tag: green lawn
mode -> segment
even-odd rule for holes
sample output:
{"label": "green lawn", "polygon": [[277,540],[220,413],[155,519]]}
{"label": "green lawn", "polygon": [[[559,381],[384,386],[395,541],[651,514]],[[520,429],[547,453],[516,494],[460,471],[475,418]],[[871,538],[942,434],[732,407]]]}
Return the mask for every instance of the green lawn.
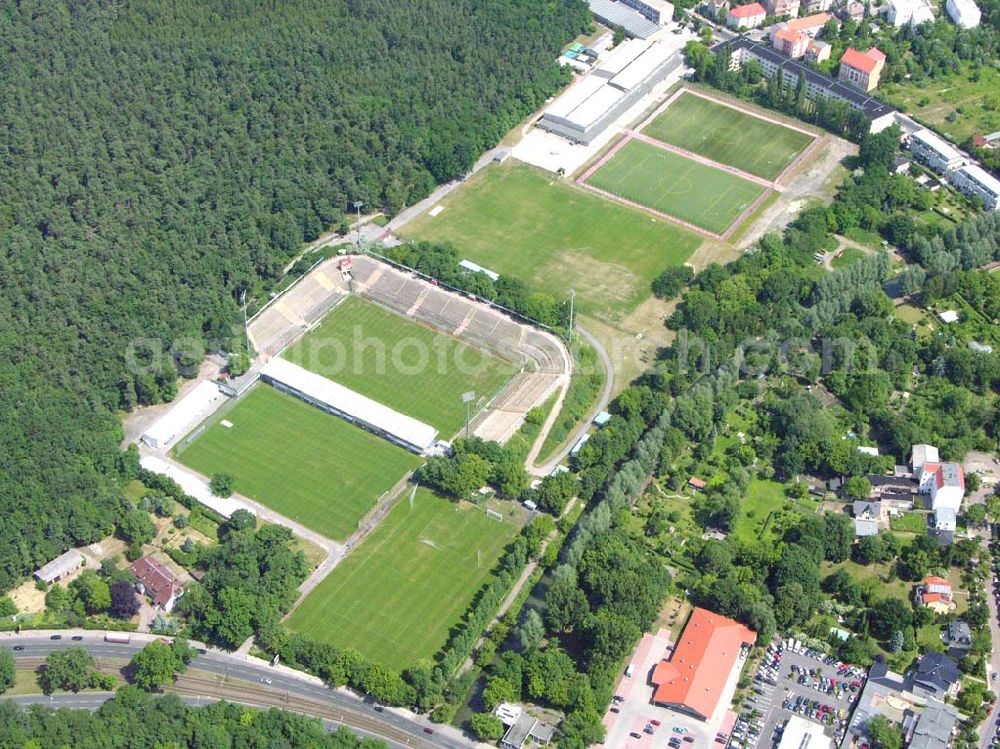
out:
{"label": "green lawn", "polygon": [[436,427],[447,440],[464,426],[466,415],[462,394],[471,390],[484,399],[492,396],[516,373],[512,365],[478,350],[454,338],[412,321],[355,296],[350,296],[325,317],[321,324],[284,353],[283,357],[401,412]]}
{"label": "green lawn", "polygon": [[896,517],[890,517],[890,527],[893,532],[927,533],[928,528],[928,517],[925,513],[909,512]]}
{"label": "green lawn", "polygon": [[658,117],[643,130],[643,134],[752,174],[768,179],[775,179],[813,140],[813,136],[778,125],[686,92],[676,100]]}
{"label": "green lawn", "polygon": [[489,166],[441,202],[445,210],[435,217],[425,213],[402,230],[407,238],[453,243],[462,255],[496,271],[523,279],[536,289],[566,299],[571,288],[576,291],[577,310],[605,319],[620,319],[650,296],[650,281],[667,267],[683,264],[703,242],[699,236],[552,178],[537,169],[511,162]]}
{"label": "green lawn", "polygon": [[614,194],[719,234],[725,231],[736,219],[765,189],[761,185],[639,140],[632,140],[588,179],[588,183]]}
{"label": "green lawn", "polygon": [[458,622],[489,575],[504,546],[513,539],[520,527],[507,516],[502,523],[487,517],[483,511],[468,503],[455,504],[420,488],[411,503],[405,496],[361,545],[349,554],[288,619],[289,627],[314,639],[337,646],[355,648],[368,658],[398,670],[424,659],[430,659],[446,642],[450,628]]}
{"label": "green lawn", "polygon": [[[201,435],[178,453],[179,461],[207,476],[222,471],[235,477],[235,490],[332,539],[344,540],[356,529],[358,521],[374,504],[380,495],[421,462],[420,458],[356,426],[265,385],[258,385],[221,419],[209,424]],[[221,422],[226,420],[233,425],[225,428]]]}
{"label": "green lawn", "polygon": [[964,64],[959,72],[948,75],[935,73],[934,77],[917,82],[905,81],[881,85],[879,96],[922,122],[933,127],[955,142],[960,144],[975,133],[986,134],[1000,129],[1000,72],[987,66],[982,67],[975,75],[970,64]]}
{"label": "green lawn", "polygon": [[[772,538],[772,532],[776,532],[774,521],[775,517],[784,507],[786,503],[783,484],[779,482],[754,478],[749,484],[746,497],[743,502],[741,514],[733,530],[734,536],[745,541],[756,541],[765,530],[765,523],[767,525],[766,537]],[[771,513],[775,514],[768,523]]]}
{"label": "green lawn", "polygon": [[855,247],[846,247],[832,260],[831,265],[834,269],[838,269],[847,267],[867,256],[865,252]]}

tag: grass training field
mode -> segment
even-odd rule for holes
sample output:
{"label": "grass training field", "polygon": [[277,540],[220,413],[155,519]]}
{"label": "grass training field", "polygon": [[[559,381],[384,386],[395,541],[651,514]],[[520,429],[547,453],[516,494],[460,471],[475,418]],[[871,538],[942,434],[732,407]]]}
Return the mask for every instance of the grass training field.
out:
{"label": "grass training field", "polygon": [[609,192],[718,234],[724,232],[765,189],[761,185],[638,140],[632,140],[589,178],[588,183]]}
{"label": "grass training field", "polygon": [[[332,539],[343,540],[356,529],[358,520],[372,507],[380,495],[421,462],[420,458],[348,422],[261,383],[192,442],[178,450],[178,460],[206,476],[224,471],[234,477],[236,491]],[[220,422],[228,421],[233,425],[227,428]]]}
{"label": "grass training field", "polygon": [[359,650],[365,656],[397,670],[432,657],[446,642],[450,628],[457,623],[489,575],[504,546],[511,541],[521,527],[507,515],[502,523],[487,517],[483,511],[468,503],[456,503],[440,498],[425,489],[418,489],[412,503],[404,496],[371,534],[311,593],[287,621],[291,628],[316,640]]}
{"label": "grass training field", "polygon": [[703,242],[700,236],[562,182],[529,166],[509,162],[488,167],[442,201],[443,212],[433,218],[426,213],[407,225],[402,234],[414,239],[453,243],[464,256],[496,271],[526,280],[533,288],[565,299],[574,288],[578,310],[606,319],[623,317],[650,296],[650,281],[667,267],[684,263]]}
{"label": "grass training field", "polygon": [[813,137],[790,128],[775,124],[693,94],[685,93],[669,105],[667,109],[643,130],[643,134],[666,143],[671,144],[726,165],[732,166],[754,175],[773,180],[809,145]]}
{"label": "grass training field", "polygon": [[475,391],[477,397],[493,396],[514,374],[513,366],[454,338],[440,333],[355,296],[350,296],[324,318],[320,325],[283,354],[285,358],[403,413],[436,427],[444,439],[449,439],[465,425],[466,409],[461,397],[464,392]]}

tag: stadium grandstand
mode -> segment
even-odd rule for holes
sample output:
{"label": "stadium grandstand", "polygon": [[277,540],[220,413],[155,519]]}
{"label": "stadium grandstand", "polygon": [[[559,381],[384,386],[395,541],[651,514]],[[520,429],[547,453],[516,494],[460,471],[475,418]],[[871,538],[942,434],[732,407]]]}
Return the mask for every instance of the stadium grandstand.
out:
{"label": "stadium grandstand", "polygon": [[144,432],[141,439],[147,445],[156,450],[166,449],[175,441],[192,429],[225,402],[226,398],[214,382],[202,381],[173,405],[169,411]]}
{"label": "stadium grandstand", "polygon": [[261,370],[261,378],[277,389],[295,396],[323,410],[364,428],[412,452],[422,454],[434,446],[438,433],[435,428],[418,420],[400,413],[376,401],[284,359],[276,357],[270,360]]}

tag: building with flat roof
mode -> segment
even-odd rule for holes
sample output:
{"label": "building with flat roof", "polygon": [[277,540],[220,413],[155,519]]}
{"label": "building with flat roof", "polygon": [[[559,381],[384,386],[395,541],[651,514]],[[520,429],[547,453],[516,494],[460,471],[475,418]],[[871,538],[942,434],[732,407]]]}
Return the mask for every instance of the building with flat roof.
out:
{"label": "building with flat roof", "polygon": [[[639,39],[645,39],[660,31],[661,25],[627,3],[616,0],[589,0],[589,7],[594,16],[603,23],[612,27],[622,27],[630,35]],[[671,12],[666,17],[668,21],[672,13],[672,5]]]}
{"label": "building with flat roof", "polygon": [[951,745],[959,718],[958,711],[952,706],[936,700],[929,700],[916,722],[908,749],[946,749]]}
{"label": "building with flat roof", "polygon": [[938,173],[945,174],[959,168],[965,164],[967,159],[958,149],[930,130],[924,128],[913,133],[908,140],[908,146],[916,159]]}
{"label": "building with flat roof", "polygon": [[261,370],[261,378],[281,391],[289,393],[332,414],[358,425],[412,452],[422,454],[435,444],[438,432],[435,428],[335,382],[279,357],[274,357]]}
{"label": "building with flat roof", "polygon": [[60,580],[80,568],[86,565],[86,559],[77,549],[71,549],[45,564],[32,575],[38,580],[46,584],[51,584]]}
{"label": "building with flat roof", "polygon": [[932,22],[934,18],[932,10],[925,0],[890,0],[886,10],[886,18],[888,22],[897,28],[907,25],[914,27],[926,22]]}
{"label": "building with flat roof", "polygon": [[502,714],[497,712],[497,716],[508,728],[500,742],[500,746],[504,749],[522,749],[530,741],[536,744],[544,746],[549,744],[554,734],[554,729],[536,718],[517,706],[507,706],[511,707],[517,707],[516,715],[510,723],[507,715],[514,716],[514,711]]}
{"label": "building with flat roof", "polygon": [[651,679],[655,687],[652,702],[705,721],[709,720],[716,712],[727,684],[735,669],[739,669],[746,656],[747,649],[756,641],[756,633],[738,622],[700,608],[695,608],[669,659],[662,660],[655,666]]}
{"label": "building with flat roof", "polygon": [[459,262],[459,266],[464,271],[471,274],[480,273],[484,274],[494,282],[498,280],[500,276],[496,272],[479,265],[467,259],[464,259]]}
{"label": "building with flat roof", "polygon": [[756,28],[762,25],[767,15],[765,7],[758,2],[752,3],[731,8],[727,17],[726,22],[729,27],[735,29],[749,29]]}
{"label": "building with flat roof", "polygon": [[777,749],[831,749],[833,742],[825,733],[822,725],[805,719],[797,715],[792,715],[786,724],[779,744]]}
{"label": "building with flat roof", "polygon": [[171,406],[169,411],[152,425],[142,436],[142,441],[154,449],[165,449],[196,426],[215,410],[226,398],[216,383],[209,381],[202,381],[189,392]]}
{"label": "building with flat roof", "polygon": [[970,29],[979,25],[981,21],[981,11],[973,0],[946,0],[945,7],[946,12],[950,19],[959,27],[965,29]]}
{"label": "building with flat roof", "polygon": [[575,83],[547,107],[536,124],[539,128],[562,136],[573,142],[589,144],[608,128],[614,121],[682,64],[681,56],[669,44],[633,39],[622,44],[598,67]]}
{"label": "building with flat roof", "polygon": [[869,122],[870,132],[878,132],[894,124],[897,111],[892,107],[849,84],[829,78],[810,66],[789,58],[771,47],[744,36],[740,36],[714,46],[713,51],[717,56],[728,55],[730,70],[739,70],[747,61],[754,60],[760,63],[764,76],[769,79],[776,75],[782,75],[782,85],[793,88],[798,85],[800,76],[805,78],[807,97],[814,101],[821,98],[841,101],[862,113]]}
{"label": "building with flat roof", "polygon": [[953,172],[950,177],[951,183],[961,192],[969,197],[982,199],[985,210],[993,211],[1000,210],[1000,180],[976,164],[968,164]]}

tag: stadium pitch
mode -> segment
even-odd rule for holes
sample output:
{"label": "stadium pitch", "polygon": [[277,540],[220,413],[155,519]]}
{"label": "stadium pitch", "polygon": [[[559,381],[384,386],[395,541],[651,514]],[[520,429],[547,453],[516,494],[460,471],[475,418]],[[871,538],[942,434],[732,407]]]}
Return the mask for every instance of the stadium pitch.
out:
{"label": "stadium pitch", "polygon": [[512,162],[489,166],[442,201],[443,211],[433,217],[426,213],[409,224],[403,232],[408,238],[453,243],[466,257],[496,271],[526,280],[533,288],[567,299],[571,287],[577,291],[578,310],[606,319],[625,316],[650,295],[649,282],[667,267],[685,263],[703,242],[702,238],[690,231],[572,186],[532,167]]}
{"label": "stadium pitch", "polygon": [[493,397],[516,372],[513,365],[479,350],[453,337],[424,326],[356,296],[350,296],[326,316],[319,325],[281,355],[288,360],[438,429],[443,439],[449,439],[463,428],[467,415],[461,394],[473,390],[478,397]]}
{"label": "stadium pitch", "polygon": [[426,490],[418,489],[411,500],[405,495],[367,538],[304,600],[287,621],[290,628],[320,642],[358,649],[365,657],[398,670],[432,657],[446,643],[450,628],[458,622],[480,588],[486,583],[505,545],[513,539],[521,526],[507,515],[501,523],[471,504],[447,501]]}
{"label": "stadium pitch", "polygon": [[228,412],[212,420],[191,442],[177,446],[177,460],[208,477],[217,472],[233,475],[236,491],[330,538],[342,541],[356,530],[358,522],[384,492],[420,463],[420,458],[360,428],[267,385],[259,384]]}
{"label": "stadium pitch", "polygon": [[686,91],[667,105],[666,109],[642,129],[642,134],[712,160],[773,181],[814,140],[814,136],[761,118]]}
{"label": "stadium pitch", "polygon": [[761,185],[640,140],[631,140],[587,179],[587,184],[612,194],[717,234],[723,234],[736,220],[766,189]]}

